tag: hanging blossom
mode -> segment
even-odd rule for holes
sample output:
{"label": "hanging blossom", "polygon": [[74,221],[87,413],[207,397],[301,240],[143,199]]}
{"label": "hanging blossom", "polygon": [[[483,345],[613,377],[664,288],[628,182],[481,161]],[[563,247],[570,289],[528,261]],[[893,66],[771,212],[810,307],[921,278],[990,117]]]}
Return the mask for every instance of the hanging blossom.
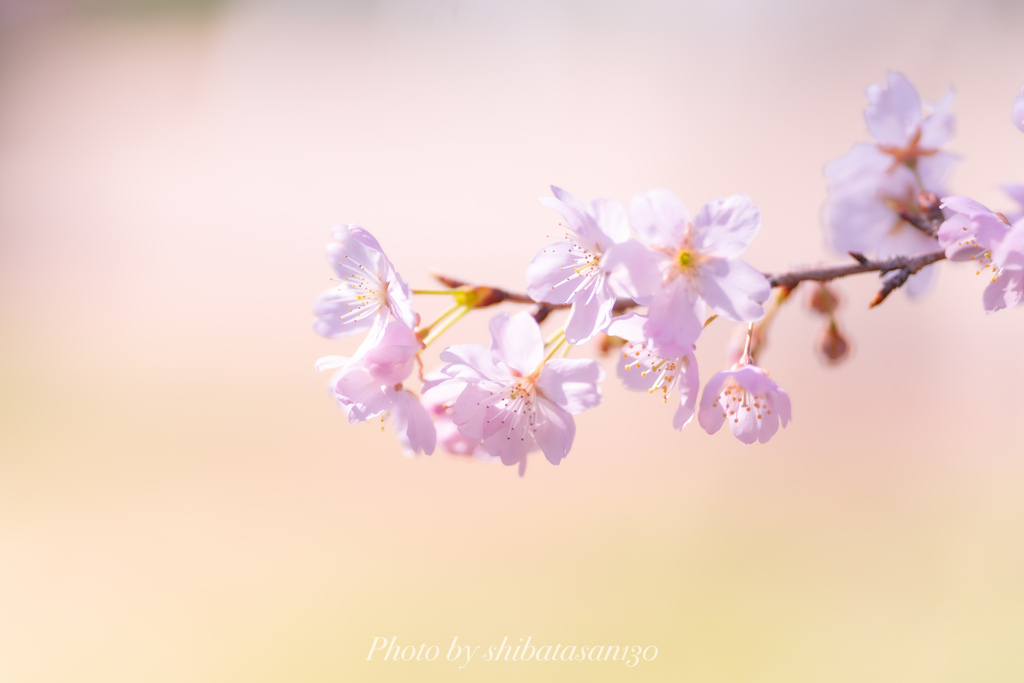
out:
{"label": "hanging blossom", "polygon": [[433,420],[437,436],[437,446],[452,455],[463,455],[485,460],[495,460],[486,451],[481,440],[474,440],[467,437],[460,432],[454,421],[454,404],[466,386],[465,382],[449,378],[443,375],[436,374],[425,379],[422,403]]}
{"label": "hanging blossom", "polygon": [[705,205],[693,221],[681,200],[667,190],[653,190],[632,199],[629,209],[631,222],[640,239],[655,255],[660,281],[658,288],[641,293],[641,303],[649,301],[648,315],[643,334],[667,355],[677,357],[687,354],[703,328],[706,307],[732,320],[747,322],[759,319],[763,314],[763,306],[772,288],[764,275],[738,257],[754,238],[760,229],[760,213],[747,196],[737,195],[711,201]]}
{"label": "hanging blossom", "polygon": [[[952,114],[953,92],[949,89],[938,103],[931,104],[925,115],[922,101],[915,88],[902,74],[888,71],[885,84],[873,84],[867,88],[868,106],[863,114],[875,143],[857,143],[850,152],[826,165],[825,174],[829,184],[829,197],[823,213],[831,244],[839,253],[858,252],[885,258],[897,255],[914,255],[935,249],[935,239],[905,220],[901,214],[927,215],[929,207],[921,205],[921,193],[947,194],[943,183],[957,157],[940,149],[952,136],[954,128]],[[912,295],[921,294],[930,285],[932,269],[925,269],[911,277],[907,284],[908,292]]]}
{"label": "hanging blossom", "polygon": [[585,205],[574,196],[555,186],[550,186],[555,198],[540,197],[542,204],[557,211],[565,220],[568,231],[565,240],[548,245],[531,260],[527,272],[528,294],[536,300],[556,304],[572,304],[565,330],[566,339],[573,344],[585,342],[609,326],[617,296],[638,297],[637,282],[644,289],[654,288],[652,258],[644,247],[631,238],[626,214],[620,203],[600,198]]}
{"label": "hanging blossom", "polygon": [[422,343],[411,329],[398,322],[391,322],[386,327],[379,343],[355,359],[333,356],[321,358],[316,365],[317,370],[338,369],[327,386],[352,424],[380,416],[382,423],[390,417],[395,432],[407,454],[422,452],[429,454],[434,450],[436,439],[435,427],[427,410],[416,395],[402,386],[415,367],[416,354],[422,349]]}
{"label": "hanging blossom", "polygon": [[939,243],[945,248],[947,258],[952,261],[974,261],[978,274],[991,272],[991,280],[983,294],[983,306],[988,314],[1019,303],[1024,293],[1024,218],[1018,219],[1012,226],[1006,217],[967,197],[954,196],[944,198],[942,206],[953,214],[943,223],[938,233]]}
{"label": "hanging blossom", "polygon": [[332,231],[333,242],[327,246],[328,261],[337,275],[334,285],[318,297],[314,305],[315,320],[314,331],[330,339],[370,331],[356,355],[361,355],[382,340],[388,321],[393,319],[411,330],[416,326],[419,317],[412,311],[409,287],[399,275],[375,238],[357,224],[335,226]]}
{"label": "hanging blossom", "polygon": [[789,397],[759,366],[742,362],[732,366],[731,370],[719,372],[708,381],[703,392],[698,413],[698,422],[709,435],[715,433],[727,422],[733,434],[741,442],[748,445],[756,441],[765,443],[778,431],[780,423],[784,428],[791,419],[791,405]]}
{"label": "hanging blossom", "polygon": [[[572,416],[600,403],[599,383],[604,379],[604,370],[594,360],[545,358],[544,345],[539,327],[530,314],[524,312],[513,316],[504,314],[494,317],[490,324],[492,342],[489,348],[479,344],[451,345],[439,356],[446,364],[439,372],[466,385],[452,407],[453,420],[459,431],[473,443],[482,442],[487,454],[499,457],[505,465],[518,464],[520,477],[525,472],[527,453],[540,448],[549,462],[556,465],[568,454],[574,440],[575,426]],[[428,396],[438,388],[431,387],[426,392]]]}
{"label": "hanging blossom", "polygon": [[667,404],[670,392],[678,391],[679,405],[673,417],[673,427],[679,431],[691,422],[695,412],[700,385],[697,365],[693,347],[684,355],[663,354],[655,345],[648,341],[644,331],[647,317],[633,312],[613,320],[608,333],[626,340],[618,367],[618,373],[625,386],[632,390],[644,390],[654,394],[660,394]]}

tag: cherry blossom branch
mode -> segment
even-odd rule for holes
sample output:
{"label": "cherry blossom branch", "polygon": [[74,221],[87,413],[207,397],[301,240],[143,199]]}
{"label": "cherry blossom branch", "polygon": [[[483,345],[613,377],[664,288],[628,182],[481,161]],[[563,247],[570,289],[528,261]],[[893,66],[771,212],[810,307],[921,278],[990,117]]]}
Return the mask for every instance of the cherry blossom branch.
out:
{"label": "cherry blossom branch", "polygon": [[800,282],[807,281],[826,282],[851,275],[872,272],[878,272],[883,275],[896,271],[895,275],[886,280],[882,288],[872,301],[870,307],[877,306],[894,291],[903,285],[909,277],[927,266],[946,258],[944,249],[915,256],[898,256],[883,260],[870,260],[858,253],[849,253],[858,263],[799,270],[768,277],[772,287],[795,288]]}
{"label": "cherry blossom branch", "polygon": [[[772,288],[783,288],[791,290],[804,281],[827,282],[852,275],[874,272],[884,275],[895,272],[883,285],[870,304],[873,308],[881,303],[894,291],[906,283],[909,277],[929,265],[945,259],[946,255],[942,249],[915,256],[898,256],[881,260],[871,260],[856,252],[849,253],[856,262],[851,264],[833,265],[795,270],[774,275],[766,275]],[[487,285],[473,285],[462,280],[443,275],[435,274],[436,279],[453,290],[471,291],[475,293],[475,308],[483,308],[507,301],[516,303],[533,304],[538,307],[533,316],[540,323],[556,310],[569,308],[571,304],[538,303],[526,294]],[[618,299],[614,311],[620,313],[637,306],[631,299]]]}

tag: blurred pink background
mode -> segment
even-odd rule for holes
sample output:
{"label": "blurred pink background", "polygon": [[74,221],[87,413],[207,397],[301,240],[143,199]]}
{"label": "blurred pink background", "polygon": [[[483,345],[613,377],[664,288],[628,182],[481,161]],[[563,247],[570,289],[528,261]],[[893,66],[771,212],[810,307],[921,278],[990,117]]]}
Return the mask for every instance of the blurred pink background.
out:
{"label": "blurred pink background", "polygon": [[[821,325],[798,300],[783,310],[761,361],[793,398],[794,422],[766,446],[744,447],[727,434],[671,430],[671,408],[606,382],[604,405],[579,417],[575,448],[559,468],[534,458],[523,480],[510,468],[448,457],[405,459],[390,431],[345,422],[312,367],[316,357],[354,351],[357,340],[329,341],[313,335],[311,306],[331,275],[322,255],[331,224],[356,221],[374,232],[408,281],[424,288],[432,272],[523,288],[526,263],[557,227],[558,217],[535,201],[553,182],[584,198],[628,198],[652,187],[669,187],[694,211],[710,198],[744,192],[762,209],[763,228],[746,259],[768,272],[829,259],[820,219],[824,164],[865,138],[863,89],[892,69],[904,71],[930,101],[955,85],[958,132],[950,148],[964,157],[950,186],[998,208],[1008,207],[996,184],[1024,180],[1024,137],[1009,124],[1010,106],[1024,80],[1023,7],[1015,2],[520,2],[3,2],[0,9],[0,680],[7,681],[560,680],[786,681],[1018,681],[1024,679],[1024,467],[1020,443],[1023,311],[981,312],[982,277],[943,263],[935,290],[918,302],[898,293],[877,310],[865,308],[878,284],[868,276],[843,283],[842,321],[854,341],[854,356],[840,368],[826,368],[812,353]],[[377,635],[406,644],[492,644],[531,636],[533,643],[655,645],[659,656],[632,669],[615,663],[400,663],[365,660]],[[705,379],[722,367],[731,326],[715,324],[698,351]],[[486,341],[486,314],[463,321],[444,341]]]}

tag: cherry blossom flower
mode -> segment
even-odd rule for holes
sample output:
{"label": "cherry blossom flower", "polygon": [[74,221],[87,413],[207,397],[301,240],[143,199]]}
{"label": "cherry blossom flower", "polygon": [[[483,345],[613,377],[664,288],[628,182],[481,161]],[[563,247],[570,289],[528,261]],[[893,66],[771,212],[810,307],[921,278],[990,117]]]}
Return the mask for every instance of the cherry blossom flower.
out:
{"label": "cherry blossom flower", "polygon": [[383,422],[391,418],[395,432],[407,453],[432,453],[436,439],[436,432],[429,414],[416,395],[402,386],[415,367],[415,357],[423,346],[413,331],[399,322],[392,322],[387,325],[379,343],[355,359],[333,356],[322,358],[316,364],[317,370],[338,369],[329,383],[329,389],[352,424],[380,416]]}
{"label": "cherry blossom flower", "polygon": [[946,250],[947,258],[952,261],[973,261],[977,266],[976,274],[991,272],[991,280],[983,294],[983,305],[986,312],[991,313],[1019,303],[1024,293],[1024,219],[1019,219],[1012,227],[1004,216],[967,197],[954,196],[943,198],[942,207],[953,213],[942,225],[938,233],[939,242]]}
{"label": "cherry blossom flower", "polygon": [[1014,102],[1012,112],[1012,120],[1015,126],[1022,132],[1024,132],[1024,87],[1022,85],[1021,94],[1017,96]]}
{"label": "cherry blossom flower", "polygon": [[743,443],[749,445],[756,440],[765,444],[777,431],[780,424],[785,427],[791,419],[791,406],[788,394],[769,378],[765,371],[756,365],[740,363],[732,366],[731,370],[719,372],[709,380],[704,389],[700,402],[698,421],[708,434],[715,434],[727,421],[734,436]]}
{"label": "cherry blossom flower", "polygon": [[604,378],[604,370],[594,360],[560,359],[545,359],[543,342],[539,327],[530,314],[525,312],[512,316],[504,314],[494,317],[490,324],[492,342],[489,348],[479,344],[449,346],[439,357],[447,364],[441,370],[442,374],[466,384],[453,406],[453,419],[460,432],[472,442],[482,441],[486,451],[508,465],[519,464],[519,475],[524,474],[527,453],[539,448],[551,463],[556,465],[569,453],[575,434],[575,425],[572,416],[597,405],[600,400],[599,382]]}
{"label": "cherry blossom flower", "polygon": [[[829,198],[823,211],[831,245],[836,251],[865,253],[881,258],[899,255],[914,255],[935,249],[935,239],[904,219],[903,214],[924,214],[919,197],[926,191],[941,196],[945,194],[944,181],[957,157],[939,149],[953,136],[953,122],[951,111],[953,96],[951,89],[924,115],[922,102],[916,90],[901,73],[888,72],[885,84],[873,84],[867,88],[868,105],[864,118],[876,142],[856,144],[849,152],[825,166],[825,174],[829,184]],[[906,286],[911,295],[918,295],[927,289],[932,279],[932,269],[926,269],[912,276]]]}
{"label": "cherry blossom flower", "polygon": [[468,456],[484,460],[500,460],[487,454],[482,441],[468,438],[459,431],[454,421],[454,404],[466,386],[465,382],[449,378],[443,375],[436,374],[427,378],[423,388],[422,403],[433,419],[437,435],[437,445],[449,454]]}
{"label": "cherry blossom flower", "polygon": [[328,261],[336,273],[335,285],[320,295],[314,304],[315,321],[314,330],[323,336],[333,338],[370,331],[356,355],[364,353],[382,339],[386,325],[392,318],[412,330],[418,322],[418,316],[412,311],[409,287],[398,274],[374,237],[357,224],[336,226],[332,231],[334,242],[327,246]]}
{"label": "cherry blossom flower", "polygon": [[541,203],[561,214],[567,224],[568,232],[564,241],[548,245],[531,260],[527,272],[528,293],[536,300],[557,304],[572,304],[565,331],[566,339],[573,344],[585,342],[608,327],[617,296],[638,296],[635,282],[640,281],[645,290],[655,286],[651,279],[653,261],[648,251],[630,237],[628,222],[622,205],[612,200],[596,199],[586,206],[572,195],[557,187],[551,186],[555,198],[541,197]]}
{"label": "cherry blossom flower", "polygon": [[618,366],[619,374],[627,388],[660,394],[666,403],[671,392],[677,389],[679,404],[673,418],[673,428],[680,430],[690,423],[694,415],[700,386],[697,365],[692,346],[689,352],[680,356],[670,357],[663,355],[656,346],[649,342],[643,330],[647,321],[645,316],[633,312],[613,320],[608,333],[626,340]]}
{"label": "cherry blossom flower", "polygon": [[665,190],[653,190],[633,198],[629,208],[631,220],[640,240],[656,255],[661,283],[651,294],[648,316],[644,334],[668,356],[680,357],[688,353],[703,328],[706,306],[732,320],[750,322],[763,316],[763,302],[768,298],[771,288],[766,277],[738,257],[760,230],[760,213],[747,196],[736,195],[708,202],[693,221],[683,203],[673,194]]}

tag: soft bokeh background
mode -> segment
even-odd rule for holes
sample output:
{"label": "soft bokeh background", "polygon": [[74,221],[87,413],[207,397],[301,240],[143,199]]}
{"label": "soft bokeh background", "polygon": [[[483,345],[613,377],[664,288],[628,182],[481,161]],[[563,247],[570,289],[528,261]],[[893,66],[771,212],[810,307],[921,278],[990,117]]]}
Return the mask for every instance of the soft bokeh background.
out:
{"label": "soft bokeh background", "polygon": [[[931,295],[912,303],[900,292],[878,310],[865,309],[877,283],[870,278],[845,283],[842,319],[856,347],[849,363],[828,369],[812,353],[821,325],[798,301],[783,311],[762,361],[793,397],[795,421],[767,446],[744,447],[726,434],[671,430],[671,409],[607,383],[604,405],[579,417],[576,447],[560,468],[534,460],[522,480],[513,469],[443,456],[409,459],[378,425],[349,426],[311,368],[319,356],[352,351],[357,342],[318,339],[310,330],[312,300],[328,285],[323,250],[331,224],[357,221],[375,232],[405,277],[422,288],[434,271],[522,288],[526,263],[556,227],[557,217],[535,201],[554,182],[583,197],[628,197],[655,186],[669,187],[694,209],[713,197],[744,191],[762,208],[764,226],[747,259],[767,272],[829,259],[820,224],[823,164],[865,138],[863,89],[891,68],[905,72],[929,100],[957,87],[954,190],[1006,208],[996,183],[1024,179],[1024,137],[1009,124],[1010,105],[1024,79],[1023,9],[1019,2],[712,2],[232,2],[4,2],[0,14],[0,678],[6,681],[670,680],[675,681],[1024,681],[1024,456],[1020,447],[1023,310],[982,314],[982,278],[944,263]],[[400,663],[365,660],[377,635],[407,644],[493,644],[532,636],[533,643],[655,645],[658,657],[631,670],[617,663]],[[715,323],[699,351],[705,378],[722,367],[728,326]],[[486,314],[452,331],[452,340],[485,341]]]}

